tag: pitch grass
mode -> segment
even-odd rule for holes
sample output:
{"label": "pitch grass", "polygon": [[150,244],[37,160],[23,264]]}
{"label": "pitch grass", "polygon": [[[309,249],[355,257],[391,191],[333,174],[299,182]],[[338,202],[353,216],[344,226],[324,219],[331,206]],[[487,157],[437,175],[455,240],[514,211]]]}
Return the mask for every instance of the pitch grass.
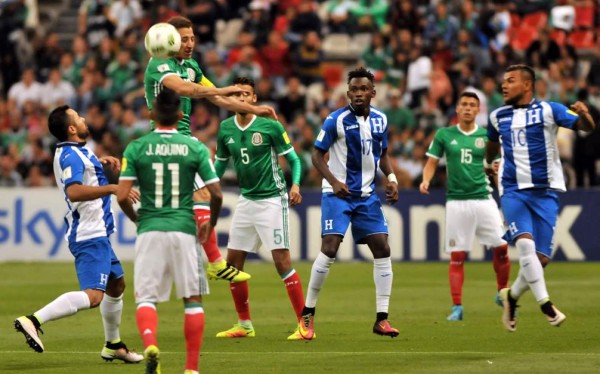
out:
{"label": "pitch grass", "polygon": [[[447,265],[443,263],[394,263],[395,274],[390,319],[402,333],[395,339],[374,335],[371,330],[375,315],[371,263],[336,263],[321,294],[316,319],[317,339],[309,342],[297,342],[285,340],[295,327],[294,316],[284,288],[271,263],[248,263],[246,270],[252,274],[250,300],[257,337],[244,339],[216,339],[215,334],[237,322],[227,282],[211,282],[212,292],[204,301],[207,322],[201,360],[201,372],[223,374],[284,373],[546,373],[591,373],[600,371],[600,326],[598,285],[600,281],[600,263],[554,263],[547,270],[548,285],[554,300],[569,319],[559,328],[550,327],[529,294],[522,298],[517,333],[508,333],[500,326],[501,309],[494,304],[495,282],[491,263],[467,263],[464,293],[465,321],[448,323],[445,319],[451,305],[447,283]],[[104,340],[99,310],[84,311],[75,316],[46,324],[42,337],[47,352],[38,355],[26,346],[23,336],[12,329],[14,317],[32,312],[61,293],[72,290],[77,282],[72,264],[58,263],[0,263],[0,373],[143,373],[144,364],[128,365],[102,362],[99,355]],[[182,330],[183,317],[181,301],[175,300],[159,306],[160,321],[159,332],[163,373],[183,373],[185,345]],[[121,333],[124,341],[133,349],[142,350],[135,324],[131,264],[125,264],[128,283]],[[296,266],[306,289],[311,263],[301,263]],[[519,265],[513,264],[513,279]]]}

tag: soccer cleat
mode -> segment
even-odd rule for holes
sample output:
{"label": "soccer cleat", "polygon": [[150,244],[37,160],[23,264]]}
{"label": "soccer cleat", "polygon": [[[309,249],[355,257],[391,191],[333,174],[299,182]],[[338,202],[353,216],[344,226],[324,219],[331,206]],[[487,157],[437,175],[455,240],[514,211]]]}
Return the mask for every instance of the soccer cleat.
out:
{"label": "soccer cleat", "polygon": [[199,372],[194,370],[186,369],[184,372],[184,374],[199,374]]}
{"label": "soccer cleat", "polygon": [[499,307],[503,307],[503,304],[501,299],[499,293],[497,293],[494,300],[495,302]]}
{"label": "soccer cleat", "polygon": [[158,347],[154,345],[151,345],[146,348],[144,352],[144,356],[146,360],[146,365],[145,374],[161,374],[160,361],[160,352]]}
{"label": "soccer cleat", "polygon": [[298,327],[298,331],[302,337],[306,340],[310,340],[314,338],[315,337],[314,326],[314,315],[309,313],[310,314],[303,315]]}
{"label": "soccer cleat", "polygon": [[566,315],[561,312],[554,306],[552,306],[555,314],[552,318],[550,315],[546,314],[548,321],[552,326],[559,327],[566,319]]}
{"label": "soccer cleat", "polygon": [[120,360],[126,363],[137,363],[141,362],[144,358],[144,356],[138,353],[129,350],[123,342],[119,342],[111,345],[111,348],[108,347],[109,343],[103,347],[101,353],[101,357],[106,361]]}
{"label": "soccer cleat", "polygon": [[250,274],[239,270],[235,267],[228,263],[224,259],[216,263],[208,263],[207,274],[208,278],[212,280],[220,279],[227,280],[234,283],[246,281],[251,278]]}
{"label": "soccer cleat", "polygon": [[461,305],[453,305],[451,312],[451,313],[447,318],[448,321],[459,321],[463,320],[463,306]]}
{"label": "soccer cleat", "polygon": [[516,331],[516,309],[518,306],[515,299],[510,296],[510,288],[504,288],[499,291],[499,295],[501,302],[502,300],[503,308],[502,321],[506,329],[510,332]]}
{"label": "soccer cleat", "polygon": [[27,344],[35,351],[41,353],[44,351],[44,347],[40,338],[39,337],[38,332],[43,333],[41,329],[36,327],[32,321],[26,316],[22,316],[14,320],[14,326],[17,331],[21,332],[25,336]]}
{"label": "soccer cleat", "polygon": [[234,324],[234,326],[227,330],[217,333],[215,337],[222,338],[236,338],[251,337],[255,337],[255,330],[252,328],[246,328],[239,324]]}
{"label": "soccer cleat", "polygon": [[[298,326],[294,332],[289,336],[288,336],[287,340],[311,340],[309,339],[305,339],[300,332],[300,326]],[[313,334],[312,339],[316,339],[316,333],[313,332]]]}
{"label": "soccer cleat", "polygon": [[380,335],[385,336],[395,337],[399,335],[399,331],[391,326],[388,320],[382,320],[380,321],[376,321],[373,328],[373,333]]}

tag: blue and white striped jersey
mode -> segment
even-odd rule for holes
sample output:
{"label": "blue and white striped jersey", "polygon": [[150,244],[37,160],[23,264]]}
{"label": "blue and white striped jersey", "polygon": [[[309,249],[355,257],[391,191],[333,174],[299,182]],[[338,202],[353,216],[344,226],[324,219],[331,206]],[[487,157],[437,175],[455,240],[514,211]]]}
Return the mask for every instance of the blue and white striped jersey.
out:
{"label": "blue and white striped jersey", "polygon": [[[326,119],[316,139],[314,146],[319,149],[329,152],[328,166],[333,175],[339,180],[348,185],[350,191],[353,196],[368,196],[375,190],[375,179],[382,151],[388,147],[388,126],[386,114],[371,105],[368,120],[361,116],[357,117],[350,105],[349,105],[330,114]],[[323,178],[322,187],[323,192],[333,192],[332,186]]]}
{"label": "blue and white striped jersey", "polygon": [[83,144],[72,142],[60,142],[57,146],[54,158],[54,170],[57,186],[62,190],[69,209],[65,217],[65,221],[68,226],[65,238],[69,244],[99,237],[108,236],[115,231],[113,214],[111,208],[111,196],[109,195],[90,201],[70,202],[66,194],[66,188],[72,184],[80,184],[88,186],[100,186],[108,184],[102,165],[92,151]]}
{"label": "blue and white striped jersey", "polygon": [[499,172],[499,192],[537,188],[546,188],[561,191],[566,190],[562,167],[557,146],[557,138],[558,126],[573,129],[579,118],[577,114],[561,104],[533,99],[526,107],[503,106],[493,111],[490,115],[487,130],[490,141],[500,141],[502,148],[502,156]]}

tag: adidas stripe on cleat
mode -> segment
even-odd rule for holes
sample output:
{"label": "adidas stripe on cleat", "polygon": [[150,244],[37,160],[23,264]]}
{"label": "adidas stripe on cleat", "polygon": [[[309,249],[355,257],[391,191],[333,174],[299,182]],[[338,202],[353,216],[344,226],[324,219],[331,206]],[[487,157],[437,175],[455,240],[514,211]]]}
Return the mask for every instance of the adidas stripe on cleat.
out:
{"label": "adidas stripe on cleat", "polygon": [[219,279],[227,280],[234,283],[246,281],[252,277],[248,273],[241,271],[232,265],[228,263],[224,260],[216,263],[208,263],[207,274],[208,278],[212,280]]}
{"label": "adidas stripe on cleat", "polygon": [[21,332],[25,336],[27,344],[35,351],[41,353],[44,351],[44,347],[40,338],[39,337],[38,332],[43,333],[41,329],[36,327],[32,321],[26,316],[22,316],[14,320],[14,326],[17,331]]}

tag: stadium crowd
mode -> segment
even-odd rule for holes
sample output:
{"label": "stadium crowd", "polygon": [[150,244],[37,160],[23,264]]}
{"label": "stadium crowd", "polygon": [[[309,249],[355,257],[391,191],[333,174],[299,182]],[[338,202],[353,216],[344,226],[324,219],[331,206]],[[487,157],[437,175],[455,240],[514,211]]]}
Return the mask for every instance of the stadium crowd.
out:
{"label": "stadium crowd", "polygon": [[[600,31],[600,1],[585,0],[491,1],[379,0],[235,0],[70,0],[70,7],[79,8],[78,32],[68,46],[50,26],[46,33],[24,25],[28,10],[25,0],[9,0],[0,4],[0,186],[48,186],[54,183],[52,167],[53,142],[47,127],[47,112],[65,102],[87,119],[95,154],[120,156],[129,141],[149,131],[149,115],[144,97],[143,78],[148,56],[142,43],[146,29],[179,13],[193,20],[197,37],[196,59],[209,79],[218,86],[229,85],[237,75],[255,79],[260,103],[274,106],[304,164],[303,186],[320,186],[320,178],[310,163],[310,151],[326,114],[346,104],[344,72],[362,64],[375,74],[378,94],[373,103],[387,113],[390,130],[390,146],[401,189],[416,187],[420,182],[427,148],[436,129],[454,123],[456,97],[465,90],[473,90],[481,98],[481,112],[476,123],[485,127],[488,112],[504,104],[499,88],[505,66],[526,61],[537,72],[537,98],[571,104],[578,99],[586,102],[597,123],[600,118],[600,43],[595,35]],[[570,186],[586,187],[598,185],[597,162],[600,157],[600,129],[588,136],[567,131],[559,137],[561,155]],[[193,134],[214,150],[218,123],[227,115],[205,101],[195,101],[191,123]],[[439,171],[431,186],[444,186],[444,173]]]}

